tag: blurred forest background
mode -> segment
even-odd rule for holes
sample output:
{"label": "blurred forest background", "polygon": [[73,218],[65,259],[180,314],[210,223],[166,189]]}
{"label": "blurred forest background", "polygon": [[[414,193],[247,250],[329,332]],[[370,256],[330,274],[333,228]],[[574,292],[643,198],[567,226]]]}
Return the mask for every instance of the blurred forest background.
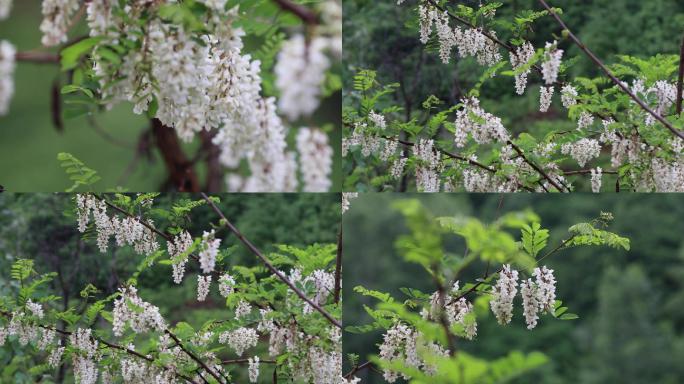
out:
{"label": "blurred forest background", "polygon": [[[142,258],[134,253],[131,247],[111,247],[106,255],[99,252],[94,238],[85,242],[77,229],[73,194],[8,194],[0,194],[0,298],[16,294],[16,287],[11,286],[9,273],[12,263],[19,258],[32,258],[39,273],[56,272],[60,275],[52,283],[53,294],[66,298],[64,308],[75,306],[77,311],[83,310],[79,293],[89,282],[102,292],[97,296],[105,297],[113,292],[134,273]],[[266,254],[275,250],[274,245],[281,244],[303,247],[315,244],[336,243],[340,222],[339,194],[283,194],[257,195],[225,194],[217,195],[221,200],[219,207],[244,235]],[[173,284],[171,266],[159,265],[145,271],[138,279],[140,297],[158,307],[165,318],[171,325],[183,320],[197,328],[210,319],[226,318],[225,302],[214,285],[206,302],[198,302],[196,292],[198,267],[196,263],[188,263],[183,284]],[[0,383],[23,382],[19,364],[32,361],[34,353],[29,349],[10,351],[0,348]],[[224,229],[219,229],[216,238],[222,238],[221,250],[237,245],[228,260],[230,265],[254,266],[259,264],[258,260]],[[213,224],[218,222],[216,214],[209,207],[203,206],[193,210],[188,219],[187,230],[194,236],[199,236]],[[180,199],[202,199],[199,195],[165,194],[155,199],[155,206],[168,209]],[[262,377],[270,380],[272,369],[264,364]],[[247,382],[247,377],[240,377],[237,382]],[[163,219],[155,223],[163,229]]]}
{"label": "blurred forest background", "polygon": [[[344,5],[344,44],[343,75],[344,81],[343,106],[352,106],[354,101],[351,95],[353,77],[356,72],[363,69],[376,70],[380,84],[399,83],[399,87],[378,110],[395,104],[404,110],[391,120],[409,121],[413,117],[419,118],[424,112],[421,104],[432,94],[444,103],[438,110],[447,109],[459,102],[478,81],[486,69],[478,64],[473,58],[461,59],[452,51],[450,64],[443,64],[439,57],[437,44],[424,45],[420,42],[416,0],[407,0],[400,7],[395,0],[345,0]],[[677,54],[684,34],[684,2],[671,0],[554,0],[548,4],[564,9],[562,17],[572,31],[607,64],[617,63],[617,54],[647,57],[662,54]],[[561,109],[558,93],[554,98],[554,103],[547,113],[539,113],[539,88],[542,78],[533,72],[529,78],[528,88],[523,96],[516,95],[513,77],[498,76],[485,82],[481,90],[480,99],[485,110],[501,118],[505,127],[514,134],[524,131],[538,137],[551,126],[561,129],[574,129],[576,124],[567,118],[567,112]],[[593,77],[599,75],[599,70],[573,45],[566,40],[560,42],[560,48],[565,50],[564,65],[570,65],[568,75],[573,76]],[[545,43],[559,38],[560,28],[550,17],[543,17],[536,22],[534,30],[529,32],[527,37],[536,48],[543,48]],[[510,22],[523,10],[539,10],[543,9],[537,0],[497,0],[503,4],[494,20]],[[477,7],[480,2],[488,4],[493,0],[463,0],[449,3]],[[346,162],[343,169],[346,176],[353,172],[353,164]],[[499,28],[499,38],[505,41],[509,40],[504,28]],[[566,59],[580,55],[580,60],[571,62]],[[612,177],[604,182],[613,184],[616,178]],[[356,190],[355,186],[345,186],[345,190]],[[503,58],[508,61],[507,52]]]}
{"label": "blurred forest background", "polygon": [[[390,207],[393,201],[416,197],[436,216],[473,216],[487,224],[506,212],[530,209],[540,215],[542,227],[550,229],[549,250],[568,237],[568,226],[598,217],[601,211],[612,212],[616,218],[608,230],[631,239],[631,251],[620,251],[604,247],[583,247],[563,250],[544,263],[554,270],[557,281],[557,297],[580,319],[562,322],[544,314],[535,330],[528,331],[524,325],[520,297],[516,297],[513,321],[509,326],[499,326],[490,311],[485,317],[478,317],[478,335],[473,341],[459,340],[459,347],[477,357],[488,359],[499,358],[514,350],[526,352],[539,351],[550,357],[550,362],[532,373],[516,379],[513,383],[684,383],[684,278],[684,195],[625,195],[621,196],[577,194],[569,196],[462,194],[421,195],[415,194],[366,194],[352,201],[350,210],[344,214],[344,322],[346,326],[368,324],[370,319],[364,312],[363,305],[375,306],[377,301],[352,292],[356,285],[387,292],[400,301],[407,299],[398,289],[410,286],[430,293],[435,290],[431,279],[420,266],[404,261],[393,245],[398,236],[409,232],[401,215]],[[344,334],[344,354],[356,353],[364,363],[370,353],[377,353],[377,345],[382,341],[381,332],[370,334]],[[458,254],[463,252],[464,242],[455,235],[444,235],[446,251]],[[486,266],[480,263],[467,268],[461,282],[472,282],[481,276]],[[364,370],[363,383],[384,383],[381,374]],[[501,210],[496,209],[504,195]],[[518,240],[521,234],[511,232]]]}
{"label": "blurred forest background", "polygon": [[[143,135],[149,127],[149,120],[144,116],[133,114],[131,103],[121,103],[112,110],[95,114],[92,119],[84,116],[70,119],[62,119],[62,127],[56,126],[52,106],[55,85],[57,94],[66,81],[66,75],[60,72],[59,65],[18,62],[15,73],[15,92],[8,116],[0,116],[0,183],[8,190],[16,192],[62,191],[71,186],[56,158],[58,152],[69,152],[97,171],[103,180],[96,186],[103,191],[120,186],[130,191],[162,191],[167,177],[161,156],[148,137],[145,141]],[[18,52],[33,51],[55,51],[43,48],[40,43],[42,33],[38,30],[42,19],[40,1],[14,1],[10,17],[0,23],[0,40],[7,40],[16,46]],[[341,96],[339,92],[324,101],[311,121],[298,123],[309,126],[340,120]],[[336,124],[330,137],[330,143],[335,151],[331,191],[340,191],[340,146],[341,134],[340,127]],[[198,138],[192,143],[183,145],[188,158],[200,147]],[[246,51],[257,49],[261,42],[245,37]],[[80,25],[71,33],[70,38],[87,34],[85,25]],[[293,149],[297,125],[290,130],[288,141]],[[203,181],[207,171],[202,163],[197,169],[198,175]],[[273,76],[266,75],[264,80],[273,83]]]}

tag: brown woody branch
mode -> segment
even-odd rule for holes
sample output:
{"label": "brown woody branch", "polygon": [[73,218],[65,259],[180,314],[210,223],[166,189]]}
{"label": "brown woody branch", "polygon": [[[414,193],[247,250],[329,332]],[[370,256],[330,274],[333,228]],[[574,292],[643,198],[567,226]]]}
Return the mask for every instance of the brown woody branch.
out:
{"label": "brown woody branch", "polygon": [[554,180],[542,169],[534,163],[527,158],[522,150],[515,144],[510,140],[506,143],[511,146],[525,162],[529,165],[545,179],[552,185],[560,192],[564,192],[563,188]]}
{"label": "brown woody branch", "polygon": [[155,142],[161,153],[166,167],[169,174],[169,181],[175,190],[182,192],[198,192],[200,189],[198,178],[193,168],[192,162],[188,160],[182,149],[179,139],[174,129],[164,125],[159,119],[153,118],[151,122],[152,131],[155,139]]}
{"label": "brown woody branch", "polygon": [[301,19],[305,23],[310,25],[314,25],[319,23],[318,16],[311,9],[307,7],[293,2],[289,0],[273,0],[280,8],[295,15]]}
{"label": "brown woody branch", "polygon": [[15,55],[15,60],[21,62],[29,62],[43,64],[52,64],[60,62],[60,55],[48,52],[27,51],[25,52],[17,52]]}
{"label": "brown woody branch", "polygon": [[212,376],[220,383],[222,382],[222,378],[211,369],[202,361],[194,354],[183,345],[178,337],[166,328],[165,333],[171,337],[181,349],[193,360],[198,364],[207,372]]}
{"label": "brown woody branch", "polygon": [[303,300],[309,305],[320,313],[332,324],[341,329],[343,328],[341,322],[333,317],[324,309],[310,299],[298,288],[262,254],[262,252],[251,243],[225,216],[222,212],[206,194],[202,193],[201,194],[208,204],[221,219],[222,224],[228,229],[246,246],[248,250],[260,259],[271,273],[275,275]]}

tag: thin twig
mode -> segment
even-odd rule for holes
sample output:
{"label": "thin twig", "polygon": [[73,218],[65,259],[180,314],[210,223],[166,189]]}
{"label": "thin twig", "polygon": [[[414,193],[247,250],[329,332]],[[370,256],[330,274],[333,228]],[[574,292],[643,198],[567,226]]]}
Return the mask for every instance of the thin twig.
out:
{"label": "thin twig", "polygon": [[15,61],[36,63],[43,64],[50,64],[59,63],[60,59],[59,55],[53,53],[47,52],[26,51],[24,52],[17,52],[15,55]]}
{"label": "thin twig", "polygon": [[667,128],[668,130],[681,139],[684,139],[684,134],[676,129],[663,117],[648,106],[609,70],[603,63],[582,41],[578,39],[553,9],[543,0],[538,0],[548,11],[551,15],[567,33],[570,38],[585,54],[592,61],[609,77],[612,82],[616,85],[635,102],[645,111]]}
{"label": "thin twig", "polygon": [[183,345],[178,337],[173,333],[166,328],[165,333],[171,337],[176,343],[188,356],[202,367],[206,371],[211,375],[220,383],[222,382],[221,377],[217,374],[211,369],[202,361]]}
{"label": "thin twig", "polygon": [[354,375],[360,371],[366,369],[371,369],[373,365],[373,363],[369,361],[366,362],[360,365],[358,365],[352,368],[350,372],[349,372],[345,375],[344,376],[345,379],[349,379]]}
{"label": "thin twig", "polygon": [[332,324],[341,329],[342,329],[342,324],[325,310],[309,298],[298,288],[262,254],[260,250],[253,245],[225,216],[222,212],[205,193],[201,193],[202,197],[206,200],[208,204],[221,219],[222,224],[227,228],[256,256],[263,262],[265,266],[304,301],[320,313]]}
{"label": "thin twig", "polygon": [[301,19],[305,23],[310,25],[314,25],[319,23],[318,17],[312,10],[307,7],[293,2],[288,0],[273,0],[280,8],[295,15]]}
{"label": "thin twig", "polygon": [[515,144],[510,140],[506,143],[509,145],[518,153],[521,158],[537,172],[552,185],[560,192],[564,192],[562,187],[554,180],[542,169],[534,163],[527,158],[522,150]]}

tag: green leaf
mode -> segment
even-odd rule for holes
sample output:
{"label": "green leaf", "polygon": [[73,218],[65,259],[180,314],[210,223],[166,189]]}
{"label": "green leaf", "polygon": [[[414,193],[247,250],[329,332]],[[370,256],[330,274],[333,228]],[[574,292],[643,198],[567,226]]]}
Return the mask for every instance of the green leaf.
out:
{"label": "green leaf", "polygon": [[101,179],[97,174],[97,172],[89,168],[81,161],[69,153],[62,152],[58,154],[57,158],[60,162],[61,167],[65,168],[65,171],[69,177],[69,178],[74,184],[65,191],[67,192],[72,192],[82,186],[91,186]]}
{"label": "green leaf", "polygon": [[87,38],[65,48],[61,52],[61,69],[65,71],[73,69],[78,66],[80,58],[89,51],[101,41],[105,38],[100,36],[98,37],[93,37]]}

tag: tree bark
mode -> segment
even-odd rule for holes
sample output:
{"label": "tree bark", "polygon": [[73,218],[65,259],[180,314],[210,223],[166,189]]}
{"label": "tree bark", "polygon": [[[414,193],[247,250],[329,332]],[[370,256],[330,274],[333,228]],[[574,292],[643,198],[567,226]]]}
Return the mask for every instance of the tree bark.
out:
{"label": "tree bark", "polygon": [[155,118],[151,120],[152,129],[156,144],[160,151],[169,175],[169,182],[174,189],[180,192],[199,192],[200,188],[198,178],[193,168],[193,164],[187,158],[181,147],[179,140],[174,129],[166,126],[159,120]]}

